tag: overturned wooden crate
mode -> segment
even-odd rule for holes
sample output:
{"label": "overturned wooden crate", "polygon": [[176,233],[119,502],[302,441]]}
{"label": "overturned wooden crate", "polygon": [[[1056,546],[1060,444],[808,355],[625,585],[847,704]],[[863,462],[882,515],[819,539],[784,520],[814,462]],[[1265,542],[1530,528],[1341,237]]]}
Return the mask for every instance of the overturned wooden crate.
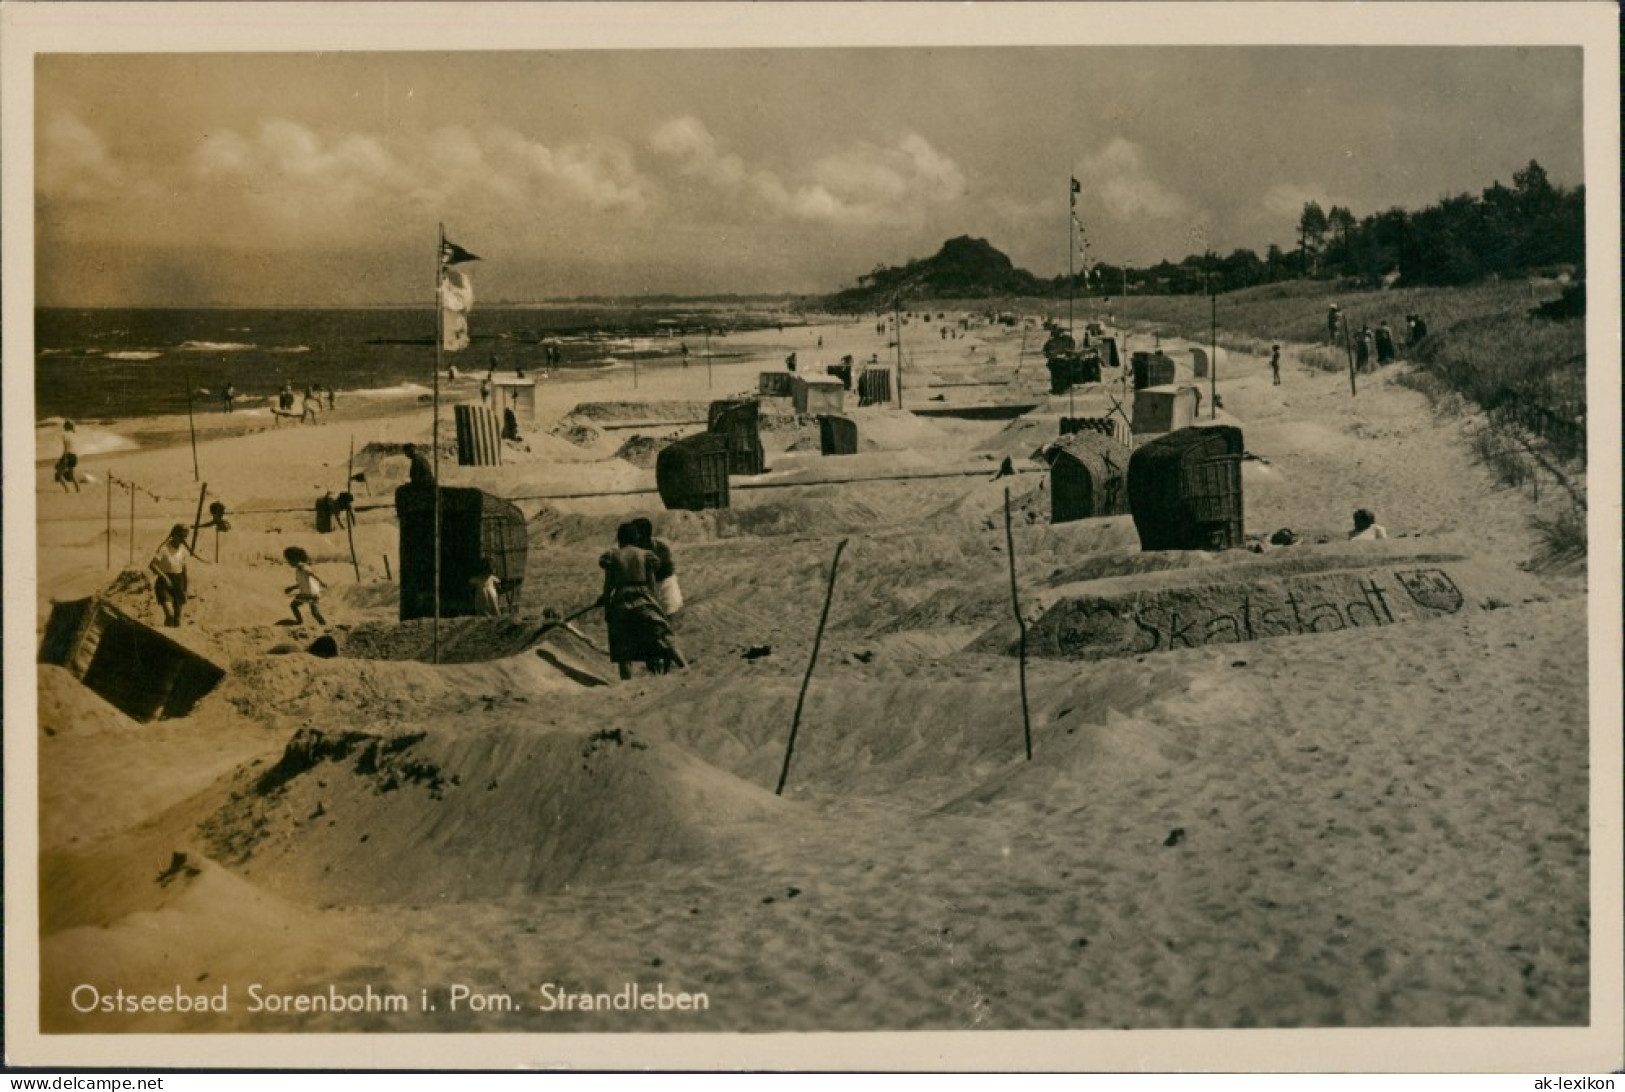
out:
{"label": "overturned wooden crate", "polygon": [[112,705],[140,722],[183,716],[226,675],[223,669],[103,600],[95,597],[53,604],[39,654],[39,663],[60,665]]}
{"label": "overturned wooden crate", "polygon": [[676,441],[660,451],[656,463],[657,490],[666,509],[697,510],[728,508],[730,499],[728,478],[729,458],[726,438],[709,432]]}
{"label": "overturned wooden crate", "polygon": [[1126,482],[1131,450],[1111,437],[1092,431],[1082,431],[1060,438],[1045,451],[1051,466],[1052,524],[1097,517],[1123,514],[1129,511]]}
{"label": "overturned wooden crate", "polygon": [[728,470],[729,474],[754,475],[765,473],[765,455],[759,432],[759,403],[754,400],[719,400],[711,403],[708,412],[708,433],[721,437],[725,442],[728,458]]}
{"label": "overturned wooden crate", "polygon": [[821,456],[850,455],[857,453],[859,436],[857,424],[848,418],[834,415],[819,416]]}
{"label": "overturned wooden crate", "polygon": [[1241,430],[1230,425],[1184,428],[1149,442],[1135,451],[1129,462],[1128,489],[1130,508],[1143,550],[1216,550],[1243,546],[1243,502],[1241,468],[1243,441]]}
{"label": "overturned wooden crate", "polygon": [[[528,551],[525,517],[516,505],[477,489],[440,487],[440,617],[470,616],[477,613],[476,580],[488,560],[500,583],[500,593],[507,611],[515,609],[524,578]],[[406,485],[396,490],[395,500],[399,529],[400,585],[400,620],[434,616],[435,487]]]}

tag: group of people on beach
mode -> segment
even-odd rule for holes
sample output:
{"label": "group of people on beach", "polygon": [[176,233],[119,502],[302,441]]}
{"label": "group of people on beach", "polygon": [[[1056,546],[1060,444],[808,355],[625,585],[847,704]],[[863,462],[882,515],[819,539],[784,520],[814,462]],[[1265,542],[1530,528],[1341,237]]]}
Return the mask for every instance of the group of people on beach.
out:
{"label": "group of people on beach", "polygon": [[673,618],[682,610],[683,600],[676,576],[676,568],[669,545],[654,537],[652,522],[644,517],[622,523],[617,529],[616,546],[600,555],[599,565],[605,574],[600,601],[604,609],[611,657],[622,680],[630,679],[632,665],[641,661],[652,676],[688,666],[673,637]]}
{"label": "group of people on beach", "polygon": [[[1375,329],[1364,323],[1351,335],[1356,366],[1360,371],[1368,370],[1373,362],[1380,367],[1398,360],[1398,350],[1393,331],[1387,320],[1382,320]],[[1329,343],[1336,345],[1347,332],[1347,319],[1337,303],[1331,303],[1327,313],[1327,334]],[[1426,337],[1428,329],[1425,320],[1418,314],[1407,314],[1405,318],[1407,333],[1407,347],[1413,347]]]}

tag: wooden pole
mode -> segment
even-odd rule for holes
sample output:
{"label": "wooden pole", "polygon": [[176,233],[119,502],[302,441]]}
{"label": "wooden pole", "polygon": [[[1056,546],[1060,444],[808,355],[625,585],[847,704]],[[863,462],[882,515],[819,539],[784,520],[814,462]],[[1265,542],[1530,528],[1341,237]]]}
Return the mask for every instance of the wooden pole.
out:
{"label": "wooden pole", "polygon": [[436,320],[436,347],[432,407],[433,528],[432,651],[432,663],[439,664],[439,622],[441,602],[441,499],[438,475],[439,449],[439,383],[444,335],[444,314],[440,297],[444,275],[445,236],[443,222],[439,223],[439,241],[436,253],[435,308]]}
{"label": "wooden pole", "polygon": [[1026,681],[1027,638],[1025,621],[1021,612],[1016,578],[1015,549],[1013,535],[1009,487],[1005,486],[1004,493],[1005,521],[1013,609],[1020,632],[1019,655],[1019,678],[1026,757],[1029,762],[1032,758],[1033,751]]}
{"label": "wooden pole", "polygon": [[1075,218],[1076,195],[1071,191],[1069,178],[1069,227],[1068,250],[1068,335],[1074,337],[1074,261],[1076,216]]}
{"label": "wooden pole", "polygon": [[203,483],[201,487],[190,540],[189,549],[195,554],[196,547],[207,490],[207,483]]}
{"label": "wooden pole", "polygon": [[899,410],[903,409],[903,357],[901,327],[900,297],[894,299],[894,320],[896,328],[896,340],[897,406]]}
{"label": "wooden pole", "polygon": [[795,742],[803,710],[805,697],[817,659],[832,600],[840,558],[849,540],[843,538],[837,545],[832,563],[825,597],[812,651],[798,696],[783,763],[775,794],[782,795],[788,776]]}
{"label": "wooden pole", "polygon": [[1216,417],[1218,402],[1216,391],[1217,357],[1216,324],[1216,294],[1210,293],[1211,313],[1211,342],[1212,355],[1210,361],[1210,419]]}
{"label": "wooden pole", "polygon": [[704,329],[708,384],[708,389],[712,388],[713,376],[712,367],[713,361],[713,357],[710,339],[710,331],[708,326]]}
{"label": "wooden pole", "polygon": [[129,567],[133,568],[135,556],[135,515],[136,499],[135,494],[136,488],[134,482],[128,482],[128,486],[130,493],[129,538]]}
{"label": "wooden pole", "polygon": [[106,505],[106,569],[111,570],[112,528],[111,530],[113,489],[115,484],[114,477],[109,472],[106,483],[107,492]]}
{"label": "wooden pole", "polygon": [[353,532],[353,516],[346,519],[346,528],[349,545],[356,581],[359,585],[362,580]]}
{"label": "wooden pole", "polygon": [[200,481],[192,400],[192,386],[189,370],[185,373],[187,408],[188,420],[192,455],[194,464],[194,481]]}
{"label": "wooden pole", "polygon": [[393,582],[393,578],[388,555],[386,554],[382,555],[385,569],[386,571],[386,582]]}
{"label": "wooden pole", "polygon": [[1349,375],[1351,391],[1351,396],[1357,396],[1356,367],[1354,353],[1349,331],[1349,323],[1346,316],[1342,316],[1341,321],[1343,334],[1349,367]]}

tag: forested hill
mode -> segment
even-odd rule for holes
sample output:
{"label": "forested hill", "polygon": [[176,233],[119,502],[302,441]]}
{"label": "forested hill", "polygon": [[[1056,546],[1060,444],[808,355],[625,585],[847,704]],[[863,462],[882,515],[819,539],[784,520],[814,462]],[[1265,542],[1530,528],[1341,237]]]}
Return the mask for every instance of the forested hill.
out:
{"label": "forested hill", "polygon": [[843,311],[882,310],[891,307],[894,300],[964,298],[979,298],[1004,295],[1037,295],[1050,291],[1052,285],[1013,265],[1008,257],[985,240],[962,236],[945,241],[938,253],[929,258],[911,260],[901,267],[878,266],[873,272],[859,277],[857,287],[843,290],[828,299],[830,308]]}
{"label": "forested hill", "polygon": [[[1305,202],[1292,243],[1285,249],[1271,242],[1262,256],[1252,249],[1191,255],[1140,269],[1101,262],[1072,274],[1076,294],[1174,295],[1231,291],[1287,280],[1321,280],[1365,287],[1467,284],[1490,279],[1537,275],[1585,275],[1585,189],[1556,186],[1535,160],[1512,175],[1512,187],[1496,182],[1476,196],[1464,192],[1411,212],[1397,207],[1359,217],[1348,208]],[[935,256],[896,267],[880,266],[825,302],[835,310],[885,310],[896,301],[1030,295],[1065,297],[1068,277],[1039,278],[1013,266],[1008,257],[982,239],[961,236],[947,241]]]}

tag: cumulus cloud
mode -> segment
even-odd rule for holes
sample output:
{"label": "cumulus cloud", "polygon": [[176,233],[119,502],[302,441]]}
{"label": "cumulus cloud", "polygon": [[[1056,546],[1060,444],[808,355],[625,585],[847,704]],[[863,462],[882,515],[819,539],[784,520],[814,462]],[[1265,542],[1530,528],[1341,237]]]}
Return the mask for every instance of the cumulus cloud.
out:
{"label": "cumulus cloud", "polygon": [[248,230],[256,224],[302,237],[321,236],[336,241],[376,235],[378,226],[403,217],[429,216],[453,207],[493,217],[529,216],[549,207],[561,214],[573,206],[598,210],[639,211],[650,202],[650,185],[639,174],[630,149],[616,142],[549,146],[508,128],[449,126],[390,143],[366,133],[320,131],[287,119],[268,119],[252,132],[221,130],[205,134],[180,166],[179,184],[202,188],[215,208],[235,207]]}
{"label": "cumulus cloud", "polygon": [[681,175],[706,182],[724,193],[750,198],[761,212],[792,220],[833,225],[872,225],[896,222],[917,223],[928,206],[947,204],[965,195],[966,181],[959,167],[917,134],[906,134],[892,147],[861,143],[826,156],[807,166],[804,180],[788,181],[772,170],[750,166],[739,154],[726,150],[699,118],[684,116],[663,124],[650,138],[650,149],[674,162]]}
{"label": "cumulus cloud", "polygon": [[48,198],[75,200],[93,200],[110,196],[127,181],[127,171],[112,155],[105,141],[78,117],[67,113],[58,113],[43,125],[38,144],[37,181],[41,195]]}
{"label": "cumulus cloud", "polygon": [[618,143],[606,142],[592,145],[570,144],[554,148],[507,129],[496,129],[490,134],[494,151],[522,166],[521,183],[528,177],[555,183],[570,195],[601,211],[615,210],[636,211],[643,209],[651,200],[650,185],[639,173],[631,150]]}
{"label": "cumulus cloud", "polygon": [[1112,217],[1123,220],[1140,219],[1167,220],[1190,217],[1195,211],[1193,204],[1181,194],[1155,178],[1146,163],[1142,148],[1119,136],[1111,140],[1102,151],[1084,160],[1078,173],[1084,189],[1084,200],[1091,206],[1103,206]]}

